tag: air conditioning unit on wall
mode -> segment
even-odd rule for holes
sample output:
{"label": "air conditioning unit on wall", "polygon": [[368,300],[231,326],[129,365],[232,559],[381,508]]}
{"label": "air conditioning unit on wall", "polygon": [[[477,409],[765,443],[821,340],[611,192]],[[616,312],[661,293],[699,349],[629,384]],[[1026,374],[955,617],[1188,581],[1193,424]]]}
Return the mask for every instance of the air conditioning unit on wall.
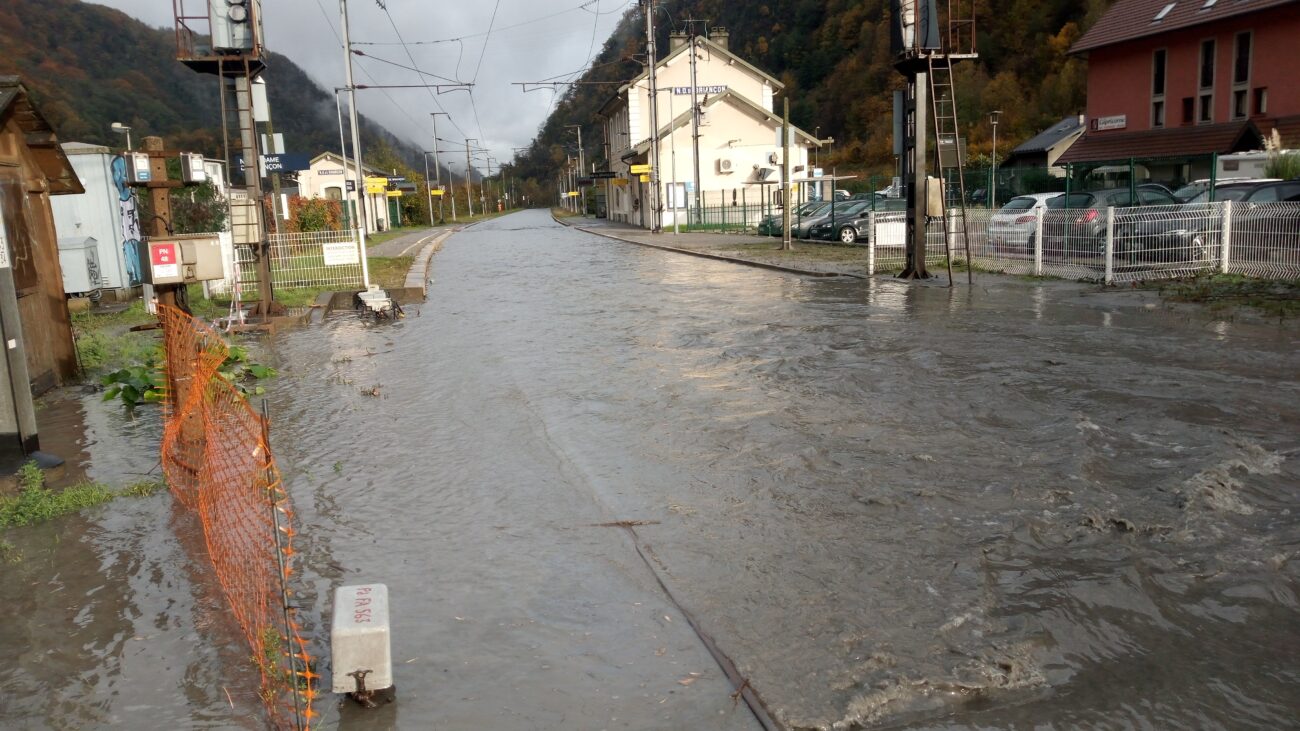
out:
{"label": "air conditioning unit on wall", "polygon": [[724,158],[717,160],[717,169],[719,174],[729,174],[734,172],[734,162],[730,159]]}

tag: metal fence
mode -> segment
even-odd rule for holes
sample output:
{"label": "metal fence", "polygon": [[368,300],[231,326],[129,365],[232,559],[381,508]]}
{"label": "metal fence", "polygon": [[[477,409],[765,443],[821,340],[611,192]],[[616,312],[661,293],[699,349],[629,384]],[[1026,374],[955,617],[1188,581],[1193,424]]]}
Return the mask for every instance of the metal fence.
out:
{"label": "metal fence", "polygon": [[[359,288],[363,285],[359,245],[353,231],[322,231],[320,232],[273,234],[269,236],[273,285],[278,288]],[[241,289],[247,289],[258,282],[258,272],[254,251],[249,246],[235,246]]]}
{"label": "metal fence", "polygon": [[[1099,281],[1108,283],[1177,277],[1206,272],[1235,273],[1278,279],[1300,278],[1300,203],[1245,204],[1229,202],[1194,205],[1126,208],[1039,210],[1004,214],[987,210],[968,210],[964,229],[957,213],[951,210],[947,234],[942,220],[931,219],[927,226],[927,265],[942,266],[949,251],[955,264],[967,262],[967,243],[973,265],[987,271]],[[870,248],[869,269],[873,272],[901,271],[906,263],[905,213],[879,211],[871,216],[868,235],[862,243]]]}

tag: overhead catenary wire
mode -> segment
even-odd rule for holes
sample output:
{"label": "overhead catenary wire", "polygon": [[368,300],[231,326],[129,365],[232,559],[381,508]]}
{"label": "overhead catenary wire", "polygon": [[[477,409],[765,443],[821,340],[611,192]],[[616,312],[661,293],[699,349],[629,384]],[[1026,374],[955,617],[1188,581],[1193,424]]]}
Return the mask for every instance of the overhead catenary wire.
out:
{"label": "overhead catenary wire", "polygon": [[[548,20],[573,12],[586,10],[590,6],[598,4],[599,0],[589,0],[580,5],[529,20],[496,28],[492,32],[500,32],[516,29]],[[489,35],[488,31],[441,39],[414,41],[407,42],[405,45],[433,45],[457,42]],[[377,46],[390,45],[404,45],[396,42],[374,42],[354,41],[352,45],[373,45]],[[621,11],[630,4],[630,0],[616,9],[598,13],[602,15],[610,15]]]}

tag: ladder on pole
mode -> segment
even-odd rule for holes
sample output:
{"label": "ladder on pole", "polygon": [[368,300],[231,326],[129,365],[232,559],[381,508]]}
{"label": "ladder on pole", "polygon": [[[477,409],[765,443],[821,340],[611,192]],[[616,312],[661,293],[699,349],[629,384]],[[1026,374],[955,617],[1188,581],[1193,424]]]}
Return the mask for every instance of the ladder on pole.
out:
{"label": "ladder on pole", "polygon": [[[969,284],[973,284],[973,274],[967,211],[967,196],[964,178],[964,162],[960,142],[959,123],[955,92],[955,84],[951,58],[946,54],[936,54],[929,57],[931,108],[934,122],[937,168],[942,193],[940,197],[945,238],[945,249],[949,278],[949,286],[952,286],[952,239],[954,226],[949,211],[948,191],[946,185],[946,170],[953,168],[957,169],[958,190],[959,198],[956,210],[960,212],[960,229],[964,245]],[[948,155],[944,154],[945,146],[950,146],[952,152]]]}

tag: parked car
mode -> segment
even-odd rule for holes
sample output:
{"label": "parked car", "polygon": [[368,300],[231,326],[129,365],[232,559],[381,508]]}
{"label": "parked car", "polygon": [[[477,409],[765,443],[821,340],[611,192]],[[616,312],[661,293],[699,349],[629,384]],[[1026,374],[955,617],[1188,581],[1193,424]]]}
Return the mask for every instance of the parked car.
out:
{"label": "parked car", "polygon": [[869,215],[873,201],[850,201],[841,206],[837,206],[834,214],[830,215],[809,227],[807,237],[825,240],[835,239],[834,233],[839,231],[841,226],[850,233],[850,237],[844,243],[854,243],[857,238],[855,229],[847,225],[847,221],[854,219],[865,211]]}
{"label": "parked car", "polygon": [[[1126,187],[1073,193],[1053,197],[1047,201],[1048,216],[1043,237],[1043,248],[1045,255],[1056,257],[1100,256],[1105,250],[1108,208],[1124,209],[1149,206],[1178,206],[1177,201],[1169,194],[1155,189],[1139,187],[1135,195]],[[1066,211],[1066,214],[1053,214],[1057,211]]]}
{"label": "parked car", "polygon": [[1045,209],[1048,200],[1061,195],[1061,193],[1037,193],[1013,197],[989,218],[988,241],[997,251],[1027,251],[1032,249],[1031,243],[1036,230],[1037,209]]}
{"label": "parked car", "polygon": [[[782,236],[783,214],[779,212],[764,217],[760,222],[757,228],[759,235],[772,236]],[[792,222],[796,223],[806,216],[811,215],[823,208],[828,208],[830,203],[822,201],[808,201],[796,207],[792,212]]]}
{"label": "parked car", "polygon": [[[1117,225],[1116,238],[1116,254],[1122,261],[1149,261],[1205,262],[1216,260],[1221,240],[1222,210],[1210,202],[1208,188],[1180,208],[1165,215]],[[1216,202],[1231,201],[1238,207],[1233,217],[1233,231],[1238,251],[1250,251],[1248,258],[1266,257],[1269,250],[1277,248],[1293,248],[1295,234],[1289,232],[1300,220],[1293,210],[1265,204],[1287,202],[1300,202],[1300,180],[1226,184],[1215,188]]]}
{"label": "parked car", "polygon": [[1173,197],[1183,203],[1190,202],[1197,198],[1202,198],[1201,202],[1206,202],[1209,198],[1208,192],[1213,181],[1216,192],[1216,200],[1218,200],[1217,191],[1226,186],[1251,185],[1267,182],[1279,182],[1278,179],[1268,178],[1227,177],[1218,179],[1214,181],[1207,179],[1196,180],[1174,191]]}
{"label": "parked car", "polygon": [[859,201],[862,207],[847,208],[842,212],[837,210],[833,219],[821,222],[811,228],[810,237],[821,240],[838,240],[849,245],[870,237],[869,229],[872,212],[880,212],[906,211],[906,201],[902,199],[878,199],[873,207],[871,201]]}
{"label": "parked car", "polygon": [[846,201],[848,202],[837,202],[833,204],[826,204],[816,210],[811,210],[796,218],[792,222],[792,237],[800,239],[809,238],[809,233],[812,227],[831,217],[833,213],[837,214],[851,206],[858,205],[862,202]]}

